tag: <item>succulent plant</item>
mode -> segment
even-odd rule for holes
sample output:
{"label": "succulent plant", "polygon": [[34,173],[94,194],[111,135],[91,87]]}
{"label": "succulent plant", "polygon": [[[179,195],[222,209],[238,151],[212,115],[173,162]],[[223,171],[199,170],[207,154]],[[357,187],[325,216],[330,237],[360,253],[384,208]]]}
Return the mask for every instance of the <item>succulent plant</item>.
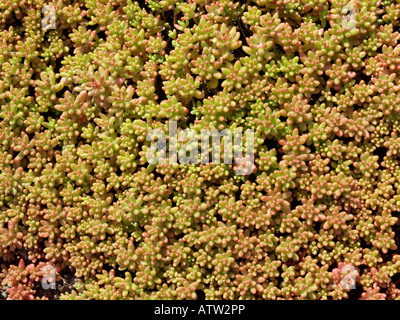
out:
{"label": "succulent plant", "polygon": [[[108,0],[3,0],[0,5],[0,295],[7,299],[226,299],[400,299],[399,275],[400,149],[400,1],[357,0],[244,1]],[[235,148],[236,157],[220,156],[218,162],[184,162],[202,135],[213,130],[227,133],[253,131],[254,142]],[[200,151],[208,155],[233,145],[226,136],[217,147],[212,142]],[[148,159],[158,140],[158,155],[166,160],[158,163]],[[55,272],[50,280],[47,270]]]}

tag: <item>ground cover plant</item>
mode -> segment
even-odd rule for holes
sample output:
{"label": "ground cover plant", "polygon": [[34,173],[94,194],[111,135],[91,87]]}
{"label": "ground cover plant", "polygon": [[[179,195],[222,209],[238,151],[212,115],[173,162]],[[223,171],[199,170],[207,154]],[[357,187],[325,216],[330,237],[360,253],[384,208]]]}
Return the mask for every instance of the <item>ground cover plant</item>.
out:
{"label": "ground cover plant", "polygon": [[[238,0],[180,0],[142,1],[120,0],[1,0],[0,5],[0,293],[2,299],[214,299],[398,299],[400,295],[400,230],[398,220],[400,212],[400,67],[399,0]],[[180,133],[187,129],[199,134],[205,129],[254,131],[254,162],[247,174],[236,174],[246,160],[234,158],[232,163],[149,163],[148,152],[155,141],[147,139],[154,128],[168,134],[174,120]],[[192,150],[184,137],[176,145]]]}

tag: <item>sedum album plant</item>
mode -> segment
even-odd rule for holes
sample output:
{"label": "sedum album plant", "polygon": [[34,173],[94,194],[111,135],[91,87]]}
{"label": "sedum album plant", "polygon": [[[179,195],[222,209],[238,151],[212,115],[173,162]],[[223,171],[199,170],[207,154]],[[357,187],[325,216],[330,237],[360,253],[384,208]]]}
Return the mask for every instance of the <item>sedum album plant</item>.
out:
{"label": "sedum album plant", "polygon": [[[125,0],[3,0],[0,5],[0,298],[8,299],[400,299],[400,229],[397,221],[400,214],[400,0],[247,0],[187,0],[137,1]],[[186,139],[169,133],[173,121],[178,133],[190,131],[200,138],[202,130],[253,131],[252,157],[246,156],[246,144],[241,145],[243,155],[230,162],[186,163],[170,161],[149,164],[148,153],[155,140],[145,138],[157,129],[165,134],[166,143],[192,150]],[[203,152],[211,153],[215,147],[211,142]],[[230,143],[223,137],[220,150]]]}

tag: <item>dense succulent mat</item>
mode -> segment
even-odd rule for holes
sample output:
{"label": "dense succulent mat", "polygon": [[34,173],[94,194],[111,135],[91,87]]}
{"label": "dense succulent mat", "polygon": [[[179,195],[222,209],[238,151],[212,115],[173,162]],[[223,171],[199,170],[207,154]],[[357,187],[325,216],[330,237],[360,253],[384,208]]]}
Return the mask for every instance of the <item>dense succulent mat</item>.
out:
{"label": "dense succulent mat", "polygon": [[[400,201],[400,89],[399,0],[255,0],[251,1],[167,0],[158,1],[104,0],[55,1],[31,0],[1,0],[0,11],[0,297],[11,299],[398,299],[400,267],[398,218]],[[203,128],[254,130],[254,172],[246,176],[235,174],[235,164],[149,164],[145,154],[152,142],[145,139],[150,130],[158,128],[168,133],[170,121],[177,121],[179,130],[189,128],[199,133]],[[47,6],[54,9],[55,25],[49,25]],[[55,277],[57,286],[49,287],[51,277]]]}

